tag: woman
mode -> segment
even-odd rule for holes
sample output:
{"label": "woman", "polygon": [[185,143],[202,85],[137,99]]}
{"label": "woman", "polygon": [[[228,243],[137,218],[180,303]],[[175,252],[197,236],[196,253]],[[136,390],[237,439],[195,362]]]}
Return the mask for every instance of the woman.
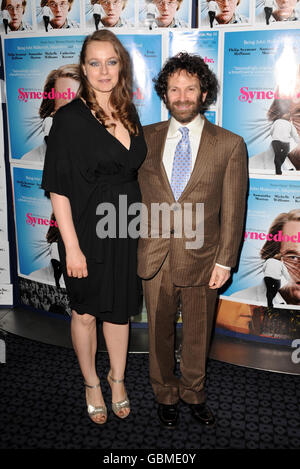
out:
{"label": "woman", "polygon": [[129,55],[115,35],[110,30],[100,30],[87,37],[81,50],[80,61],[81,83],[79,97],[56,112],[48,139],[42,187],[51,193],[51,201],[60,232],[59,252],[72,312],[71,332],[74,348],[77,355],[86,386],[86,396],[89,417],[97,424],[103,424],[107,419],[107,412],[95,366],[96,346],[96,318],[103,320],[103,331],[110,360],[110,370],[107,378],[112,390],[112,409],[119,418],[126,418],[131,410],[124,384],[124,375],[127,353],[129,329],[128,317],[139,313],[140,286],[136,271],[137,240],[127,236],[111,236],[103,238],[99,228],[99,213],[104,204],[114,205],[117,228],[119,219],[128,214],[118,210],[119,195],[125,197],[128,204],[140,202],[140,192],[137,180],[137,170],[145,158],[146,147],[137,114],[131,100],[132,92],[131,88],[132,80]]}

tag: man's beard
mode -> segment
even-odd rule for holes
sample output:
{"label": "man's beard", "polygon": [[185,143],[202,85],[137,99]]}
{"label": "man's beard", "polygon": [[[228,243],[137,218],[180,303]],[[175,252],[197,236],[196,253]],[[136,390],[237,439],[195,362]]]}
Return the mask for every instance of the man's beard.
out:
{"label": "man's beard", "polygon": [[[166,106],[172,116],[180,123],[185,124],[190,122],[200,113],[204,110],[202,99],[202,94],[201,92],[196,102],[192,101],[176,101],[171,104],[167,98],[166,102]],[[179,105],[191,105],[187,110],[181,110],[176,107]]]}

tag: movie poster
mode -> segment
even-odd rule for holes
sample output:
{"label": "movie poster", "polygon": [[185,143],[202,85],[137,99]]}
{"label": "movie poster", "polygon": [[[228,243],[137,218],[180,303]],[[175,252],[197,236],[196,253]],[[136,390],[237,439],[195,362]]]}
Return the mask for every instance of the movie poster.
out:
{"label": "movie poster", "polygon": [[[75,98],[79,85],[79,71],[78,62],[84,36],[45,36],[47,37],[13,38],[5,40],[5,66],[9,132],[10,150],[10,158],[29,164],[34,163],[43,166],[46,148],[46,139],[50,130],[54,113],[59,108]],[[140,116],[141,123],[145,125],[161,120],[161,103],[153,88],[152,78],[157,75],[161,67],[162,57],[162,41],[161,34],[157,33],[152,35],[119,34],[119,38],[131,55],[133,62],[134,74],[133,99]]]}
{"label": "movie poster", "polygon": [[29,33],[33,31],[33,16],[32,5],[31,1],[15,0],[2,0],[1,4],[0,25],[0,33],[3,37],[12,33],[21,34],[25,33]]}
{"label": "movie poster", "polygon": [[207,27],[212,29],[220,26],[222,27],[247,25],[250,23],[251,15],[251,0],[231,0],[227,2],[211,0],[200,0],[198,8],[198,23],[199,27]]}
{"label": "movie poster", "polygon": [[85,0],[85,27],[89,30],[95,30],[103,28],[133,28],[135,25],[135,0],[113,0],[109,1],[103,0]]}
{"label": "movie poster", "polygon": [[256,0],[255,5],[255,22],[258,26],[263,25],[267,26],[276,24],[278,22],[285,21],[289,21],[293,22],[300,21],[300,6],[298,0]]}
{"label": "movie poster", "polygon": [[154,30],[158,28],[191,28],[192,6],[192,0],[137,0],[138,6],[138,23],[137,27],[141,28],[145,28],[149,30]]}
{"label": "movie poster", "polygon": [[300,123],[299,116],[300,94],[300,31],[296,29],[283,30],[230,32],[225,32],[222,126],[244,137],[248,148],[249,156],[249,169],[251,173],[271,174],[276,176],[289,175],[293,172],[299,178],[300,162]]}
{"label": "movie poster", "polygon": [[[200,55],[214,73],[218,76],[219,74],[219,31],[201,31],[196,30],[192,31],[169,31],[169,58],[180,52],[188,52],[188,53]],[[217,124],[217,105],[213,105],[205,114],[206,118],[213,124]]]}
{"label": "movie poster", "polygon": [[[18,260],[18,274],[27,278],[41,282],[55,285],[55,279],[53,266],[51,260],[56,259],[58,255],[57,248],[57,243],[47,242],[48,235],[56,222],[51,218],[52,210],[50,199],[45,196],[45,192],[41,188],[42,170],[31,167],[13,166],[12,171],[15,211]],[[64,286],[63,278],[61,277],[59,282],[59,286]]]}
{"label": "movie poster", "polygon": [[35,0],[36,4],[36,17],[37,31],[40,33],[56,32],[54,33],[64,33],[67,31],[79,29],[81,24],[80,11],[81,9],[80,0]]}
{"label": "movie poster", "polygon": [[[282,308],[292,307],[300,310],[300,290],[299,286],[300,274],[300,180],[289,178],[273,179],[266,176],[263,180],[257,176],[250,179],[247,215],[243,243],[238,271],[232,275],[232,283],[222,295],[241,302],[265,306],[274,306]],[[268,286],[265,281],[265,277],[273,277],[279,281],[277,288],[273,290],[274,296],[271,303],[271,293],[268,298]]]}

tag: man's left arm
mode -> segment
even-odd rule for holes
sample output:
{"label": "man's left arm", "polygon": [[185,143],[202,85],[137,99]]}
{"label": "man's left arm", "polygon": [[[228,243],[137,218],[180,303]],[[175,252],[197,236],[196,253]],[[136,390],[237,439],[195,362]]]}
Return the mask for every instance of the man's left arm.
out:
{"label": "man's left arm", "polygon": [[234,267],[236,263],[237,257],[242,235],[242,231],[244,224],[244,220],[246,201],[246,195],[248,186],[247,151],[244,140],[241,138],[235,146],[228,162],[223,181],[221,206],[220,221],[220,235],[215,267],[214,268],[209,283],[210,288],[217,289],[226,283],[230,276],[230,269],[227,267]]}

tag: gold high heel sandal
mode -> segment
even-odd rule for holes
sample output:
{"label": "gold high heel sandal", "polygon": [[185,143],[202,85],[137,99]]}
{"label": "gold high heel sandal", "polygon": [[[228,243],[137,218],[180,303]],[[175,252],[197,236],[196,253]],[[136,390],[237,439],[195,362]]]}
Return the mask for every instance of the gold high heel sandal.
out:
{"label": "gold high heel sandal", "polygon": [[[99,425],[106,423],[107,419],[107,409],[105,405],[101,406],[94,406],[92,405],[87,403],[87,410],[88,414],[92,421],[96,424],[101,424]],[[101,414],[106,418],[104,420],[98,421],[93,419],[94,416],[98,415]],[[100,388],[100,381],[98,384],[93,386],[86,383],[84,383],[85,387],[90,388]]]}
{"label": "gold high heel sandal", "polygon": [[[114,413],[118,418],[123,419],[127,418],[130,412],[128,413],[127,415],[121,416],[117,413],[121,410],[125,408],[128,408],[129,410],[130,411],[130,402],[127,395],[126,390],[125,393],[125,399],[121,401],[116,402],[112,402],[112,409]],[[114,379],[109,372],[109,373],[107,377],[108,382],[110,380],[114,383],[122,383],[124,382],[124,378],[120,380]]]}

